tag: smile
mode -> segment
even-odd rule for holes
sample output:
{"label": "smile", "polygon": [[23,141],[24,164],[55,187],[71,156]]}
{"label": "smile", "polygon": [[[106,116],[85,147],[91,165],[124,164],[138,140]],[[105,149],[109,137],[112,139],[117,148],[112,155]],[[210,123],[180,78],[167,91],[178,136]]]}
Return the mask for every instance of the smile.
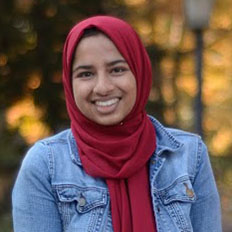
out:
{"label": "smile", "polygon": [[119,102],[119,98],[113,98],[113,99],[101,101],[99,100],[95,101],[95,104],[98,106],[105,107],[113,105],[118,102]]}

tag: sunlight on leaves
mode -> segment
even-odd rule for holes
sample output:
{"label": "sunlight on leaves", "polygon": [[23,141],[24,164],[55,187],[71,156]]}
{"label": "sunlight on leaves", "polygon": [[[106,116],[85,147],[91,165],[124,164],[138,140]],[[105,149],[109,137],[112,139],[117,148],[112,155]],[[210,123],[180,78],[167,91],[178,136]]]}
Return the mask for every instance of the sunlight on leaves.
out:
{"label": "sunlight on leaves", "polygon": [[41,120],[42,114],[43,116],[43,111],[39,108],[35,106],[31,98],[28,98],[16,103],[6,111],[6,118],[9,128],[16,129],[17,127],[19,131],[22,136],[26,141],[26,142],[30,144],[35,142],[37,140],[44,137],[49,135],[49,129]]}
{"label": "sunlight on leaves", "polygon": [[27,84],[28,88],[33,90],[39,88],[39,87],[41,83],[41,77],[42,79],[41,74],[40,72],[35,72],[31,74],[29,79],[28,80]]}
{"label": "sunlight on leaves", "polygon": [[124,0],[127,5],[130,6],[138,6],[146,3],[147,0]]}
{"label": "sunlight on leaves", "polygon": [[231,147],[231,142],[232,132],[230,128],[220,128],[216,134],[213,138],[210,144],[210,150],[211,150],[218,154],[218,155],[222,154],[222,156],[224,152]]}
{"label": "sunlight on leaves", "polygon": [[0,56],[0,66],[5,66],[7,64],[8,58],[5,54],[1,53]]}

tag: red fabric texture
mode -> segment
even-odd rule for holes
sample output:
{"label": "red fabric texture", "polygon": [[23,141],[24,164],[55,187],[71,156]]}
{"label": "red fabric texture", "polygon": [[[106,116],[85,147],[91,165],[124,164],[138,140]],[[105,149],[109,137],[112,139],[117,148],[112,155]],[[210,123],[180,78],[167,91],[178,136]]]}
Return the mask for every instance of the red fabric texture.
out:
{"label": "red fabric texture", "polygon": [[[78,146],[81,161],[86,172],[91,176],[105,178],[109,189],[111,204],[113,226],[114,232],[142,232],[140,231],[152,232],[156,231],[154,216],[151,200],[149,185],[149,177],[147,164],[149,159],[156,148],[156,138],[154,128],[145,111],[145,105],[148,99],[152,78],[150,60],[144,47],[136,33],[130,25],[118,18],[107,16],[95,16],[82,21],[73,27],[66,40],[63,53],[63,81],[66,98],[66,103],[71,122],[71,128]],[[75,49],[83,34],[84,30],[92,27],[96,27],[111,39],[128,64],[136,79],[137,89],[136,101],[132,110],[120,124],[109,126],[103,126],[91,121],[80,112],[75,103],[72,90],[71,73],[72,61]]]}

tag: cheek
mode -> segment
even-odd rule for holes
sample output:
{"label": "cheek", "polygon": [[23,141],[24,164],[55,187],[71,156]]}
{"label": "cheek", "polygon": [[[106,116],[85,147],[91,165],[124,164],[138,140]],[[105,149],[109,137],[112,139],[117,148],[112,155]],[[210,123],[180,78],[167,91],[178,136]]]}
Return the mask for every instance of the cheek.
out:
{"label": "cheek", "polygon": [[73,93],[76,104],[78,107],[79,109],[79,105],[80,107],[86,98],[87,98],[89,90],[88,90],[87,86],[82,84],[77,81],[73,81]]}
{"label": "cheek", "polygon": [[137,94],[137,89],[136,80],[134,78],[134,77],[130,79],[127,85],[127,88],[128,94],[133,103],[135,103]]}

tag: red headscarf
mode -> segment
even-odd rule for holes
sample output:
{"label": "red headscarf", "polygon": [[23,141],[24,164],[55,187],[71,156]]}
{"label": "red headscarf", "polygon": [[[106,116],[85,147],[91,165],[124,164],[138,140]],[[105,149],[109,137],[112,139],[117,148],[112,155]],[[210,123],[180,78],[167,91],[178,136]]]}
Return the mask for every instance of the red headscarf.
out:
{"label": "red headscarf", "polygon": [[[72,28],[66,40],[63,53],[63,82],[65,91],[67,108],[71,121],[71,128],[78,146],[79,155],[85,171],[91,176],[105,178],[109,189],[111,203],[113,226],[115,232],[142,232],[140,231],[152,232],[156,231],[149,187],[149,177],[148,173],[147,162],[156,148],[156,140],[155,131],[153,126],[145,112],[145,105],[148,99],[150,89],[152,80],[150,60],[144,47],[135,31],[125,22],[117,18],[106,16],[95,16],[87,19],[79,23]],[[71,73],[72,69],[72,62],[76,47],[84,32],[84,30],[93,27],[101,31],[110,38],[127,62],[136,79],[137,89],[136,101],[132,110],[121,123],[117,125],[107,126],[99,125],[85,117],[76,106],[73,94],[72,87]]]}

